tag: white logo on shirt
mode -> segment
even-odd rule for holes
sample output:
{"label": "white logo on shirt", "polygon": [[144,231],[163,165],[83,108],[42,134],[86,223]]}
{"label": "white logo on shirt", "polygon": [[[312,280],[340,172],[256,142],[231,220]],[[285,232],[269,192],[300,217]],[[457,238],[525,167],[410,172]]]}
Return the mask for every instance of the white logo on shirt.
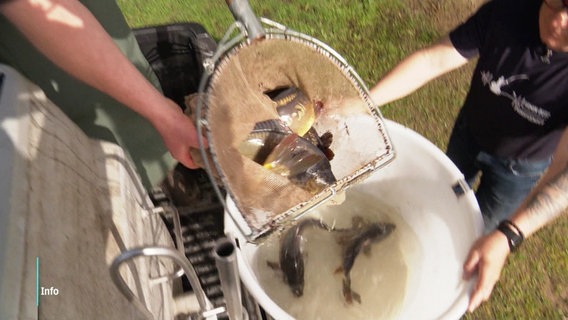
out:
{"label": "white logo on shirt", "polygon": [[530,78],[526,75],[515,75],[506,79],[502,76],[495,80],[493,78],[493,73],[486,71],[481,71],[481,79],[484,85],[488,86],[489,90],[497,96],[503,96],[508,98],[512,101],[511,106],[516,113],[530,122],[542,126],[551,116],[550,112],[535,105],[526,100],[523,96],[519,96],[513,91],[510,93],[503,90],[511,83],[518,80],[527,80]]}

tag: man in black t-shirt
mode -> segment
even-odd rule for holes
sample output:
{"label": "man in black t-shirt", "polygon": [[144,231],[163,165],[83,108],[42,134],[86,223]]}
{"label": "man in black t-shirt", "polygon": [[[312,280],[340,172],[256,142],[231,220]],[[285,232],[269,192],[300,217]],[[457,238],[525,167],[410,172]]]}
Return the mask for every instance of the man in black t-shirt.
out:
{"label": "man in black t-shirt", "polygon": [[[478,58],[467,97],[457,119],[448,144],[447,154],[471,183],[481,171],[480,183],[476,193],[488,234],[474,245],[464,266],[466,278],[477,270],[479,279],[470,301],[470,312],[488,298],[499,275],[509,251],[515,249],[522,240],[561,214],[567,206],[566,161],[560,160],[568,142],[568,0],[494,0],[486,3],[465,22],[457,27],[435,44],[411,54],[392,70],[372,88],[371,95],[376,104],[382,105],[406,96],[434,78],[464,65],[474,57]],[[526,197],[551,163],[554,154],[555,169],[548,172],[531,196]]]}

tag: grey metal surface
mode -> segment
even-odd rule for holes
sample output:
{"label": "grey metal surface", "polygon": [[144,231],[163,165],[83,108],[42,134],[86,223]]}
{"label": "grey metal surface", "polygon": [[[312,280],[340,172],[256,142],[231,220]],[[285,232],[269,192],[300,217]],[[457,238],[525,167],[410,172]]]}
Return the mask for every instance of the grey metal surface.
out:
{"label": "grey metal surface", "polygon": [[217,240],[213,252],[220,279],[220,281],[226,304],[227,313],[230,320],[239,320],[248,319],[246,313],[243,313],[242,296],[241,286],[236,254],[237,249],[235,244],[228,238],[224,237]]}
{"label": "grey metal surface", "polygon": [[120,274],[119,269],[121,265],[139,256],[150,257],[166,257],[171,259],[181,266],[193,287],[199,304],[201,313],[205,313],[215,309],[207,297],[206,297],[195,272],[192,266],[185,257],[178,251],[174,249],[165,247],[140,247],[125,251],[114,259],[110,267],[111,278],[115,284],[128,299],[132,303],[152,319],[152,314],[139,300],[134,294]]}

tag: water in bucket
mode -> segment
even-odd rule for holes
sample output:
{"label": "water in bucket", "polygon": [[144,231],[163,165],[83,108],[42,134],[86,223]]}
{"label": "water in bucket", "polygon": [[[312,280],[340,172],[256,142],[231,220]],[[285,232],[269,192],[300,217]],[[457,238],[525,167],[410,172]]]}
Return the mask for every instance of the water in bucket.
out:
{"label": "water in bucket", "polygon": [[361,303],[354,301],[349,304],[343,294],[343,271],[339,270],[343,260],[343,247],[337,242],[337,232],[314,228],[304,230],[302,243],[305,267],[305,282],[303,294],[299,297],[295,296],[283,279],[282,271],[271,268],[268,263],[279,261],[280,238],[275,236],[260,246],[255,256],[254,266],[259,282],[269,296],[288,313],[298,319],[393,319],[399,313],[404,299],[411,265],[420,255],[417,237],[400,216],[396,208],[389,207],[375,198],[350,190],[344,203],[338,206],[326,206],[316,210],[306,218],[316,217],[336,229],[351,228],[353,217],[360,217],[369,222],[392,223],[397,227],[386,239],[370,245],[368,254],[361,252],[356,258],[350,273],[352,290],[360,295]]}

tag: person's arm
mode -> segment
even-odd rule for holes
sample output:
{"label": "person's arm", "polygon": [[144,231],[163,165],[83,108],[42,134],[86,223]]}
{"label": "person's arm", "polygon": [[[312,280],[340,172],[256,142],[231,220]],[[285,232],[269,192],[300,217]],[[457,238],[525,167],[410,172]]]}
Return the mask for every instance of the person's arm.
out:
{"label": "person's arm", "polygon": [[378,107],[406,96],[439,76],[466,64],[468,60],[464,57],[455,49],[450,40],[449,36],[445,36],[435,44],[415,52],[404,59],[381,79],[370,91],[371,97]]}
{"label": "person's arm", "polygon": [[[566,129],[554,154],[555,157],[550,167],[537,185],[509,220],[518,227],[525,237],[528,237],[563,214],[568,210],[568,129]],[[471,312],[490,297],[493,288],[499,277],[510,251],[507,238],[504,234],[497,230],[481,238],[473,245],[464,264],[464,276],[467,280],[477,272],[478,279],[470,299],[468,310]]]}
{"label": "person's arm", "polygon": [[556,149],[554,154],[554,158],[549,168],[540,181],[525,200],[519,209],[519,214],[512,216],[510,220],[518,226],[525,236],[529,236],[543,227],[563,213],[568,207],[568,127],[564,132]]}
{"label": "person's arm", "polygon": [[190,147],[198,147],[196,130],[192,122],[173,101],[169,100],[153,87],[123,54],[89,10],[76,0],[8,0],[0,3],[0,12],[20,30],[44,55],[69,74],[114,98],[150,121],[160,134],[166,146],[175,158],[187,167],[194,168],[196,167],[189,153]]}

